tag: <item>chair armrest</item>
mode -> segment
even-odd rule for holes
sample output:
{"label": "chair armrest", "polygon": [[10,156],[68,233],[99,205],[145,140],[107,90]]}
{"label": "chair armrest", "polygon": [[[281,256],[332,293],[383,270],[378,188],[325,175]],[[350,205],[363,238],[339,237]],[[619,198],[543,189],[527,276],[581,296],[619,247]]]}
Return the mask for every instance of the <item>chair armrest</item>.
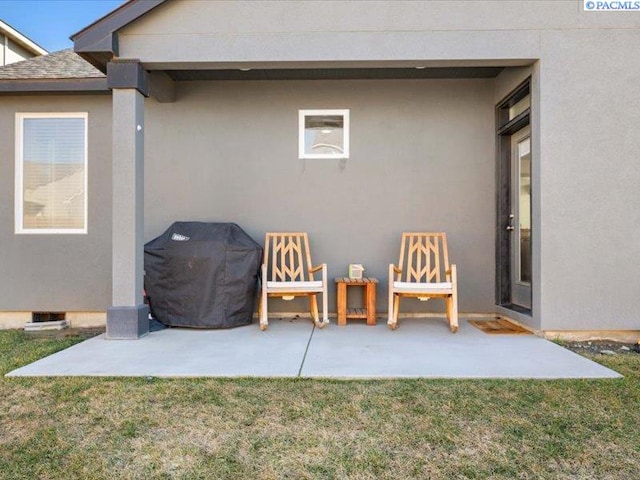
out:
{"label": "chair armrest", "polygon": [[451,264],[450,267],[445,273],[447,281],[455,284],[457,281],[457,268],[455,264]]}
{"label": "chair armrest", "polygon": [[400,275],[403,271],[395,266],[395,265],[391,264],[389,266],[389,285],[390,289],[393,285],[394,279],[394,274],[396,274]]}
{"label": "chair armrest", "polygon": [[309,273],[313,274],[314,273],[320,271],[323,267],[326,268],[326,264],[320,264],[320,265],[313,267],[310,268]]}
{"label": "chair armrest", "polygon": [[310,280],[313,280],[313,274],[321,270],[322,272],[322,281],[326,288],[327,270],[327,265],[328,264],[324,263],[310,268],[309,273]]}

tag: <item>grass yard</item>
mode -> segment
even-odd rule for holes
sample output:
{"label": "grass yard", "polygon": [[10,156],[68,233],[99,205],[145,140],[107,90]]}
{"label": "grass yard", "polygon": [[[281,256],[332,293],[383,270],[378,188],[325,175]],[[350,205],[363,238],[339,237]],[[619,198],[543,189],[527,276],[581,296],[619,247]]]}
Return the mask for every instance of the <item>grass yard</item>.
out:
{"label": "grass yard", "polygon": [[[625,375],[625,379],[576,381],[442,380],[345,381],[241,379],[237,380],[60,378],[46,379],[0,378],[0,479],[62,479],[235,478],[244,479],[369,478],[616,479],[640,477],[640,355],[632,352],[609,357],[599,356],[595,359]],[[0,374],[82,340],[82,336],[38,336],[15,331],[0,331]]]}

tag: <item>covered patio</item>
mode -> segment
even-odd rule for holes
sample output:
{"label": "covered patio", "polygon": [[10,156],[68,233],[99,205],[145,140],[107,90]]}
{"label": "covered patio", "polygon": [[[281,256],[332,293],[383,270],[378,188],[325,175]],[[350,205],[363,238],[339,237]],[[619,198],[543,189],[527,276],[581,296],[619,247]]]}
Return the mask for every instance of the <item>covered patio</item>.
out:
{"label": "covered patio", "polygon": [[[341,38],[336,49],[314,51],[309,45],[334,40],[333,32],[321,29],[303,42],[294,34],[276,35],[278,46],[263,44],[260,37],[272,38],[271,26],[237,23],[238,32],[228,32],[225,27],[244,7],[237,3],[224,6],[199,3],[197,10],[175,1],[128,5],[72,36],[75,52],[105,72],[112,98],[111,259],[111,296],[107,312],[107,332],[128,330],[131,339],[144,335],[148,310],[142,301],[144,271],[143,245],[176,221],[236,222],[258,243],[272,231],[308,231],[315,261],[327,264],[329,278],[344,276],[349,263],[364,263],[368,276],[380,279],[377,311],[386,312],[387,268],[397,259],[400,236],[403,231],[447,232],[451,242],[451,260],[460,270],[460,311],[486,315],[505,314],[496,303],[496,230],[505,230],[496,209],[495,102],[527,78],[533,78],[532,97],[536,102],[536,51],[516,45],[490,52],[456,51],[444,55],[425,33],[418,42],[396,37],[379,24],[369,33],[358,34],[358,42],[377,44],[379,49],[352,49],[353,42]],[[343,136],[351,143],[344,156],[316,158],[299,153],[300,142],[308,132],[298,124],[305,112],[335,111],[346,112]],[[517,311],[508,314],[532,328],[540,329],[539,310],[534,305],[522,319]],[[275,303],[273,311],[293,314],[307,310],[301,303]],[[403,312],[440,312],[442,307],[406,302]],[[306,31],[298,15],[282,24],[283,31]],[[220,47],[230,38],[246,38],[253,48]],[[200,16],[211,13],[210,18],[223,21],[220,34],[211,25],[200,25]],[[179,13],[185,16],[186,34],[176,33],[173,18]],[[336,312],[335,290],[328,290],[328,312]],[[540,269],[534,269],[533,296],[536,301]]]}
{"label": "covered patio", "polygon": [[318,330],[308,318],[282,318],[271,320],[269,330],[262,332],[256,324],[228,330],[194,330],[173,328],[150,333],[136,342],[122,341],[104,341],[103,334],[8,373],[9,377],[66,376],[188,377],[243,377],[368,379],[379,378],[491,378],[536,379],[587,378],[620,378],[619,374],[551,342],[531,334],[517,335],[492,335],[484,333],[463,319],[458,334],[452,336],[443,318],[407,318],[402,320],[400,328],[392,333],[382,321],[375,326],[353,322],[342,328],[334,324]]}

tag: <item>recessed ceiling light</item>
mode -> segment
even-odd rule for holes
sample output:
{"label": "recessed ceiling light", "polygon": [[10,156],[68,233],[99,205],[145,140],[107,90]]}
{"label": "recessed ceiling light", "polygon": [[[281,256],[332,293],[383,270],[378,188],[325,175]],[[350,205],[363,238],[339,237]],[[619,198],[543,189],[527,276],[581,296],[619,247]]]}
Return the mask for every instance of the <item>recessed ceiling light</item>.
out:
{"label": "recessed ceiling light", "polygon": [[426,66],[415,66],[414,68],[418,70],[421,70],[426,68]]}
{"label": "recessed ceiling light", "polygon": [[244,67],[246,68],[239,68],[240,71],[246,72],[251,70],[251,68]]}

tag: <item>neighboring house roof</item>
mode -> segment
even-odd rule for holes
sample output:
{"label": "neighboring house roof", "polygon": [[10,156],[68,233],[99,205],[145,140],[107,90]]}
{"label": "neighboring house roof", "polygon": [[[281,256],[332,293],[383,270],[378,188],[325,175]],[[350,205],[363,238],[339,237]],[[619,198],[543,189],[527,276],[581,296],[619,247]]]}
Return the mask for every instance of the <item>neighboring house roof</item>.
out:
{"label": "neighboring house roof", "polygon": [[0,80],[39,79],[91,78],[105,78],[104,74],[83,59],[71,49],[66,49],[60,51],[0,67]]}
{"label": "neighboring house roof", "polygon": [[108,92],[105,75],[83,59],[71,49],[66,49],[47,55],[36,57],[8,65],[0,68],[0,93],[47,93],[71,91],[78,92]]}
{"label": "neighboring house roof", "polygon": [[10,39],[14,42],[35,55],[45,55],[49,52],[43,48],[29,38],[22,34],[6,23],[0,19],[0,34],[6,35]]}

